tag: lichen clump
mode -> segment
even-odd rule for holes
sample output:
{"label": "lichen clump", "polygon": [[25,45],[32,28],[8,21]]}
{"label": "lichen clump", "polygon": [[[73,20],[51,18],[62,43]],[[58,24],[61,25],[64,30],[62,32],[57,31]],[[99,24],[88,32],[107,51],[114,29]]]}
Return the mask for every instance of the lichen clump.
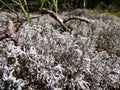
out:
{"label": "lichen clump", "polygon": [[[115,38],[114,48],[108,48],[117,51],[120,47],[115,45],[119,43],[120,23],[116,21],[112,22],[117,26],[112,27],[111,23],[108,18],[104,21],[105,16],[100,16],[93,19],[89,25],[83,22],[77,21],[72,22],[73,31],[69,32],[61,32],[61,27],[54,28],[53,22],[51,25],[50,21],[45,20],[44,22],[40,21],[44,18],[52,18],[47,16],[42,16],[38,24],[34,24],[32,25],[26,24],[20,27],[20,29],[17,33],[20,42],[20,46],[16,46],[13,41],[9,38],[2,41],[0,45],[5,49],[0,53],[0,89],[3,90],[13,90],[11,89],[18,90],[54,90],[58,89],[63,90],[69,89],[70,90],[101,90],[105,89],[106,90],[115,89],[119,88],[120,81],[120,58],[114,54],[109,54],[104,48],[104,44],[106,48],[109,46],[107,43],[108,38],[110,38],[110,47]],[[117,35],[115,36],[116,33],[111,32],[111,30],[118,31]],[[110,32],[113,37],[110,37],[108,34],[109,30]]]}

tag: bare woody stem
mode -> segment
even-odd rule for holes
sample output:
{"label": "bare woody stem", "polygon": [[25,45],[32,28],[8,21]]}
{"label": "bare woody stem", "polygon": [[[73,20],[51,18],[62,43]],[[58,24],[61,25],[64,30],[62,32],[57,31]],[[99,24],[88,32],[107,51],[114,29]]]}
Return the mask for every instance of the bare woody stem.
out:
{"label": "bare woody stem", "polygon": [[62,18],[54,12],[45,8],[42,8],[41,12],[43,13],[41,14],[48,14],[52,17],[57,21],[58,21],[63,28],[64,30],[68,31],[70,29],[62,22],[64,22]]}
{"label": "bare woody stem", "polygon": [[60,25],[61,25],[64,30],[65,31],[69,31],[71,29],[66,25],[66,21],[67,22],[74,19],[79,20],[84,22],[89,23],[89,20],[85,18],[77,16],[73,16],[66,18],[68,19],[63,19],[56,13],[52,11],[45,8],[42,8],[41,13],[44,14],[48,14],[52,17],[57,21],[58,21]]}

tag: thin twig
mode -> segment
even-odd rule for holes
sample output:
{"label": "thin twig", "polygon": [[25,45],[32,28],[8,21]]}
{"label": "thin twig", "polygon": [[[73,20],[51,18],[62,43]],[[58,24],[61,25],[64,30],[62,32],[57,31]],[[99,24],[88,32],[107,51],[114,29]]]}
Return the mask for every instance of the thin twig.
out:
{"label": "thin twig", "polygon": [[20,45],[19,44],[18,38],[14,30],[14,26],[13,21],[9,20],[8,20],[7,24],[7,28],[6,31],[1,32],[0,35],[0,41],[6,38],[10,38],[14,41],[16,45]]}
{"label": "thin twig", "polygon": [[64,24],[65,23],[71,20],[79,20],[84,22],[89,23],[89,20],[83,17],[76,16],[73,16],[69,17],[69,18],[64,20]]}
{"label": "thin twig", "polygon": [[48,14],[52,17],[57,21],[58,21],[64,30],[65,31],[69,31],[70,29],[68,25],[66,25],[66,21],[67,22],[74,19],[76,20],[80,20],[85,22],[88,23],[89,23],[89,20],[85,18],[77,16],[73,16],[66,18],[68,19],[63,19],[56,13],[52,11],[45,8],[42,8],[41,13],[44,14]]}
{"label": "thin twig", "polygon": [[41,14],[48,14],[60,23],[60,24],[63,28],[64,30],[68,31],[69,29],[63,22],[65,21],[58,15],[54,12],[45,8],[42,8],[41,12],[43,13]]}

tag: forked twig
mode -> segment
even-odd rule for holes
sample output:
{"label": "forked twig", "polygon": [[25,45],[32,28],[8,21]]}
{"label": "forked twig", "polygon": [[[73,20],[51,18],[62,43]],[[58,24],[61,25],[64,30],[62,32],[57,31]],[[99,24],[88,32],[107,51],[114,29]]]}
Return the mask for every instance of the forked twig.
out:
{"label": "forked twig", "polygon": [[41,12],[43,13],[41,14],[48,14],[60,23],[60,24],[63,28],[64,30],[68,31],[70,29],[64,24],[64,20],[58,15],[54,12],[45,8],[42,8]]}
{"label": "forked twig", "polygon": [[70,30],[69,26],[66,25],[66,21],[67,22],[74,19],[86,22],[87,23],[89,23],[89,20],[82,17],[77,16],[73,16],[69,17],[66,19],[62,19],[59,15],[52,11],[45,8],[42,8],[41,13],[44,14],[48,14],[52,17],[57,21],[59,22],[62,27],[65,31],[69,31]]}

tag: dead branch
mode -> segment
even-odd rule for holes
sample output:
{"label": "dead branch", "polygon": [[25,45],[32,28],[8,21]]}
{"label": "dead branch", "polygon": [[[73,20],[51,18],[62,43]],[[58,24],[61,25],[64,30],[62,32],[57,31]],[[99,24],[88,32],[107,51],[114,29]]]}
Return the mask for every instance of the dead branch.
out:
{"label": "dead branch", "polygon": [[45,8],[44,8],[41,10],[42,14],[48,14],[56,20],[58,21],[65,31],[68,31],[69,29],[63,22],[65,21],[58,15],[52,11]]}
{"label": "dead branch", "polygon": [[55,19],[55,20],[59,22],[62,27],[65,31],[69,31],[70,30],[69,26],[66,25],[66,21],[67,22],[74,19],[86,22],[87,23],[89,23],[89,20],[82,17],[76,16],[72,16],[66,19],[62,19],[59,15],[52,11],[45,8],[44,7],[41,11],[42,14],[48,14]]}
{"label": "dead branch", "polygon": [[64,23],[69,22],[67,21],[73,20],[76,19],[74,20],[79,20],[84,22],[89,23],[89,20],[83,17],[75,16],[70,16],[69,18],[64,20]]}

